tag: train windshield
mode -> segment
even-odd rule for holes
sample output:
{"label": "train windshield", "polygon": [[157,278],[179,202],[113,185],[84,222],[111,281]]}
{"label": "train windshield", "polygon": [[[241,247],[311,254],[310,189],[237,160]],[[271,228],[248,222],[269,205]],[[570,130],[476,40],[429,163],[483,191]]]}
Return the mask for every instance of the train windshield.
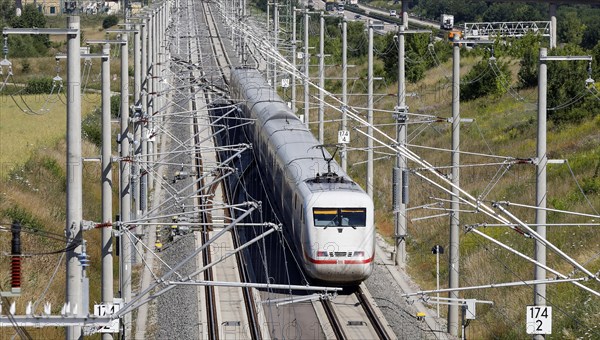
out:
{"label": "train windshield", "polygon": [[313,208],[314,224],[317,227],[353,227],[353,228],[366,226],[366,208]]}

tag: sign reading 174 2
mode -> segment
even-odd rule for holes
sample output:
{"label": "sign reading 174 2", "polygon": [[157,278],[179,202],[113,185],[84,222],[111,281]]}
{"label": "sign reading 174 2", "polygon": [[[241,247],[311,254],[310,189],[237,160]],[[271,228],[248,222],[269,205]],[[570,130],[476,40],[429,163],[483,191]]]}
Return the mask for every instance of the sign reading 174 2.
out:
{"label": "sign reading 174 2", "polygon": [[551,334],[552,324],[552,307],[546,306],[527,306],[526,315],[526,334]]}

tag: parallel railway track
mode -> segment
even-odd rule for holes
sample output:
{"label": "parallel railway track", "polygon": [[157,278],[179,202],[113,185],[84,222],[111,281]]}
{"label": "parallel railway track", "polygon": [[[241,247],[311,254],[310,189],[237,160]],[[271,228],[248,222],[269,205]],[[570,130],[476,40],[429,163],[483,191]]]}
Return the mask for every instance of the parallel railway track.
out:
{"label": "parallel railway track", "polygon": [[[205,65],[211,68],[212,73],[216,69],[221,70],[220,81],[214,76],[202,80],[226,84],[228,75],[226,71],[230,65],[209,4],[204,2],[195,4],[189,0],[190,11],[193,18],[203,17],[208,28],[208,33],[211,43],[211,53],[206,53],[201,44],[206,42],[207,31],[201,32],[197,24],[193,26],[196,46],[196,50],[190,46],[189,53],[189,60],[196,59],[199,65]],[[205,294],[207,329],[207,335],[209,339],[218,339],[223,336],[223,325],[231,322],[220,315],[219,306],[218,288],[208,285],[205,289]],[[239,325],[244,328],[251,339],[262,339],[255,303],[251,287],[238,288],[243,298],[248,325]],[[202,180],[197,183],[200,196],[198,204],[204,209],[201,218],[204,225],[214,223],[212,214],[205,212],[211,210],[213,204],[209,201],[215,190],[214,186],[207,185],[206,181]],[[217,84],[217,86],[203,87],[200,93],[195,94],[195,87],[191,87],[192,97],[192,111],[197,112],[200,106],[204,107],[214,100],[215,89],[222,87]],[[196,113],[193,119],[193,134],[196,147],[197,173],[202,174],[207,170],[202,161],[206,155],[202,155],[199,146],[201,142],[201,124]],[[248,282],[247,273],[245,272],[241,253],[236,253],[236,260],[239,276],[242,282]],[[214,269],[210,268],[203,272],[205,282],[215,280]],[[203,227],[200,233],[202,244],[206,243],[210,236],[208,227]],[[204,267],[216,259],[211,258],[211,251],[202,252]],[[238,238],[234,230],[230,235],[224,237],[232,237],[233,249],[239,246]],[[223,209],[224,216],[223,221],[232,220],[232,212],[228,209]],[[200,70],[200,77],[206,78],[209,71]],[[229,204],[226,191],[222,198],[225,204]],[[210,61],[203,57],[203,53],[211,55]],[[196,79],[194,73],[190,71],[190,79]],[[223,183],[216,183],[224,189]],[[197,56],[192,56],[191,53],[197,53]],[[201,104],[195,100],[202,100]]]}
{"label": "parallel railway track", "polygon": [[353,293],[346,295],[339,295],[332,299],[322,299],[321,303],[328,320],[332,335],[337,339],[380,339],[387,340],[395,338],[394,334],[389,331],[389,327],[377,312],[370,299],[365,293],[361,284]]}
{"label": "parallel railway track", "polygon": [[[231,63],[213,15],[210,3],[187,0],[190,21],[195,21],[190,26],[190,39],[188,45],[188,61],[193,66],[189,72],[190,82],[196,84],[211,83],[211,86],[204,86],[197,92],[197,85],[191,87],[190,91],[193,116],[193,129],[194,141],[196,145],[195,154],[197,174],[205,173],[209,168],[204,162],[205,155],[201,154],[201,129],[203,122],[199,121],[197,112],[223,93],[227,85]],[[338,295],[334,300],[324,299],[321,303],[327,319],[327,326],[324,326],[323,333],[327,333],[326,328],[331,330],[333,334],[326,334],[326,338],[347,339],[363,339],[368,338],[391,339],[395,338],[378,315],[360,286],[355,293],[348,295]],[[221,329],[223,324],[228,321],[221,316],[222,312],[219,308],[218,288],[207,286],[204,291],[206,322],[206,336],[210,339],[218,339],[224,337]],[[266,330],[262,330],[252,287],[239,288],[243,297],[247,322],[247,338],[256,339],[270,338],[271,334],[263,334]],[[197,190],[200,198],[198,204],[204,212],[199,216],[203,226],[214,223],[213,213],[206,213],[213,207],[206,200],[214,192],[213,188],[209,189],[205,180],[197,182]],[[236,259],[238,273],[241,282],[249,282],[249,276],[245,268],[244,259],[239,252]],[[205,243],[210,235],[210,228],[204,226],[200,232],[201,242]],[[203,280],[210,281],[215,279],[213,268],[203,272]],[[236,218],[231,210],[223,209],[223,222]],[[234,228],[231,234],[234,249],[240,246],[240,240]],[[203,252],[202,265],[205,266],[211,263],[210,251]],[[223,199],[227,205],[231,195],[225,185],[220,184],[224,192]],[[206,30],[199,28],[198,23],[202,17],[206,25]],[[210,53],[206,49],[207,36],[210,43]],[[218,69],[222,71],[218,77],[214,72]],[[213,134],[217,128],[213,126]],[[204,57],[210,55],[210,60]]]}

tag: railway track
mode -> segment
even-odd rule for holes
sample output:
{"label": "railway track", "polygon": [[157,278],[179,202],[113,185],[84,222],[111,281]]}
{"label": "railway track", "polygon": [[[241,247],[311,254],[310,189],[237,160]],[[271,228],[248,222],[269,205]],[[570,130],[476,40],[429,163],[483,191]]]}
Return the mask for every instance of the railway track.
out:
{"label": "railway track", "polygon": [[382,339],[387,340],[396,338],[393,332],[374,304],[372,299],[361,283],[351,294],[342,294],[338,295],[333,299],[326,298],[321,300],[322,309],[329,323],[329,331],[327,335],[337,339]]}
{"label": "railway track", "polygon": [[[213,137],[217,129],[223,128],[222,123],[212,124],[209,105],[225,94],[232,62],[236,55],[230,56],[219,31],[220,24],[214,19],[220,15],[213,13],[215,4],[185,0],[181,9],[185,13],[187,35],[185,44],[187,69],[182,67],[184,75],[181,79],[187,79],[190,99],[189,104],[193,150],[195,177],[196,205],[199,209],[196,218],[200,221],[197,240],[197,247],[207,243],[221,228],[236,217],[229,207],[231,194],[219,179],[224,177],[224,170],[214,166],[222,163]],[[210,339],[240,338],[255,339],[266,339],[280,336],[279,332],[284,333],[286,329],[266,329],[265,324],[276,322],[275,319],[268,319],[260,312],[275,306],[264,300],[281,298],[294,300],[302,295],[292,292],[285,294],[262,291],[260,295],[256,289],[248,287],[239,287],[234,284],[225,287],[206,284],[198,287],[200,337]],[[359,287],[353,294],[339,294],[334,300],[324,299],[320,302],[294,303],[284,320],[291,320],[298,329],[296,334],[301,338],[354,339],[395,339],[393,334],[363,288]],[[205,268],[198,278],[204,281],[239,282],[252,282],[241,252],[211,268],[206,268],[232,250],[242,245],[234,227],[216,247],[212,244],[197,262],[198,267]],[[314,323],[318,318],[322,328],[302,335],[298,330]]]}
{"label": "railway track", "polygon": [[[223,185],[217,179],[223,177],[223,172],[212,165],[221,163],[216,152],[205,152],[211,149],[215,150],[213,138],[214,131],[207,106],[217,98],[221,89],[225,86],[228,76],[229,61],[209,4],[188,1],[189,21],[194,23],[191,31],[195,39],[190,40],[189,53],[189,60],[192,65],[203,65],[190,71],[190,80],[199,83],[211,82],[211,86],[203,86],[196,92],[196,86],[191,87],[191,109],[194,113],[192,132],[195,146],[196,174],[212,173],[197,182],[198,202],[202,212],[200,218],[203,226],[199,232],[201,245],[207,243],[223,225],[232,220],[232,212],[226,207],[229,203]],[[205,327],[203,335],[209,339],[232,338],[263,339],[252,289],[247,287],[218,287],[207,285],[204,289]],[[202,274],[205,281],[247,282],[247,278],[243,264],[243,259],[238,251],[235,257],[211,268],[204,270]],[[209,251],[202,252],[202,266],[207,267],[225,253],[240,246],[236,236],[233,232],[219,238],[217,247],[211,246]],[[201,30],[199,20],[206,26]],[[208,51],[206,36],[210,42]],[[218,76],[216,70],[220,72]]]}

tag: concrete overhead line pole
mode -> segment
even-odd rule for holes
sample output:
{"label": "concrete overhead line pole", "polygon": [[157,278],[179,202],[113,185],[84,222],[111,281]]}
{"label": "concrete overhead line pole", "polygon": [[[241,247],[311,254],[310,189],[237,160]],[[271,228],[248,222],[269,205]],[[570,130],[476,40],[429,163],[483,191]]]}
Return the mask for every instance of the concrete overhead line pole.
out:
{"label": "concrete overhead line pole", "polygon": [[[134,62],[134,89],[132,112],[133,130],[133,152],[132,185],[134,208],[134,215],[136,220],[141,217],[141,204],[140,199],[141,195],[140,188],[140,171],[141,167],[140,164],[142,152],[141,145],[142,106],[141,105],[141,26],[139,23],[134,25],[134,40],[133,44]],[[136,260],[136,264],[141,262],[141,252],[135,252]]]}
{"label": "concrete overhead line pole", "polygon": [[[246,39],[244,34],[241,34],[240,37],[241,40],[240,45],[241,51],[240,49],[241,60],[244,65],[247,63],[247,56]],[[246,0],[241,0],[241,21],[245,23],[247,15],[246,10]]]}
{"label": "concrete overhead line pole", "polygon": [[295,5],[292,9],[292,43],[291,41],[292,47],[292,64],[294,72],[292,73],[291,82],[291,109],[294,114],[296,113],[296,75],[297,67],[296,63],[297,45],[297,35],[296,37],[297,29],[296,31],[297,21],[296,22],[297,11]]}
{"label": "concrete overhead line pole", "polygon": [[[66,259],[67,267],[67,301],[74,309],[74,314],[84,316],[89,312],[84,310],[82,292],[82,281],[85,276],[85,268],[80,261],[83,250],[83,236],[81,228],[82,216],[82,173],[81,130],[81,88],[80,41],[80,16],[68,16],[67,21],[67,28],[75,32],[67,35],[67,135],[67,152],[66,189],[66,234],[69,245],[77,246],[68,250]],[[83,339],[82,326],[72,326],[67,329],[67,339]]]}
{"label": "concrete overhead line pole", "polygon": [[[396,154],[396,165],[393,170],[393,206],[395,226],[395,264],[404,270],[406,264],[406,246],[405,237],[407,233],[406,216],[406,206],[408,203],[408,171],[407,158],[400,153]],[[405,67],[405,27],[400,25],[397,37],[399,45],[398,53],[398,90],[397,105],[395,110],[396,128],[396,139],[400,147],[405,147],[406,143],[407,133],[408,108],[406,104]]]}
{"label": "concrete overhead line pole", "polygon": [[[399,153],[396,156],[396,165],[393,171],[393,206],[395,226],[395,236],[394,262],[400,269],[404,269],[406,265],[406,261],[407,207],[409,195],[408,190],[408,166],[406,157]],[[416,31],[407,31],[408,27],[408,20],[407,1],[402,1],[402,24],[398,29],[398,94],[394,117],[396,120],[396,139],[399,146],[405,146],[407,135],[408,106],[406,104],[405,61],[405,33],[416,33]]]}
{"label": "concrete overhead line pole", "polygon": [[[102,150],[101,165],[102,173],[102,223],[112,224],[113,213],[112,208],[112,148],[110,94],[110,44],[107,43],[103,45],[103,54],[101,70],[102,84]],[[112,227],[104,227],[102,230],[102,272],[101,276],[102,282],[101,294],[102,302],[107,305],[112,305],[114,296],[113,285],[113,242]],[[111,333],[105,333],[101,336],[103,340],[110,340],[113,338]]]}
{"label": "concrete overhead line pole", "polygon": [[[130,152],[129,105],[129,89],[128,60],[128,40],[127,33],[134,30],[107,30],[107,32],[121,33],[120,45],[121,47],[121,67],[120,72],[121,80],[120,131],[118,141],[120,148],[119,158],[120,176],[120,249],[120,283],[121,297],[125,304],[131,300],[131,284],[132,246],[130,236],[124,233],[124,228],[128,228],[128,223],[131,219],[131,167],[132,159]],[[125,338],[129,338],[131,334],[131,314],[126,314],[123,319]]]}
{"label": "concrete overhead line pole", "polygon": [[[347,62],[347,21],[345,16],[342,21],[342,109],[342,131],[347,131],[347,106],[348,101],[347,88],[347,71],[348,67]],[[341,154],[340,155],[341,161],[341,165],[344,172],[346,172],[347,168],[347,145],[345,142],[342,146]]]}
{"label": "concrete overhead line pole", "polygon": [[556,16],[557,4],[555,3],[551,3],[549,4],[550,24],[550,48],[556,48],[557,46],[557,20]]}
{"label": "concrete overhead line pole", "polygon": [[[155,135],[156,133],[156,118],[157,111],[160,106],[160,100],[157,95],[158,87],[157,81],[158,67],[157,62],[158,64],[157,52],[159,48],[158,41],[158,16],[159,10],[157,9],[153,11],[151,20],[152,22],[152,32],[149,31],[149,38],[152,43],[152,47],[149,51],[152,61],[149,65],[152,80],[151,83],[152,107],[152,111],[149,118],[151,123],[150,134],[154,135],[149,142],[149,153],[152,155],[150,160],[151,164],[156,162],[156,155],[157,139]],[[153,186],[153,181],[150,181],[151,191]]]}
{"label": "concrete overhead line pole", "polygon": [[154,72],[154,25],[155,27],[154,21],[155,11],[151,10],[148,14],[147,21],[147,53],[145,56],[147,61],[145,73],[146,79],[147,98],[146,101],[146,123],[147,131],[145,137],[146,141],[145,143],[147,151],[146,154],[146,172],[145,179],[148,186],[148,191],[153,190],[154,182],[149,179],[150,171],[150,164],[153,160],[153,147],[151,139],[150,141],[150,136],[153,132],[153,120],[152,116],[154,113],[155,104],[154,87],[154,78],[153,80]]}
{"label": "concrete overhead line pole", "polygon": [[[546,239],[547,203],[547,164],[550,162],[547,157],[547,61],[592,61],[592,56],[547,56],[547,48],[540,48],[539,61],[538,88],[538,121],[536,159],[536,208],[537,206],[535,222],[537,226],[536,231],[541,238]],[[541,265],[536,265],[534,273],[534,280],[546,280],[546,271],[544,267],[546,264],[546,245],[536,239],[535,246],[534,258]],[[536,284],[534,287],[534,304],[537,306],[546,306],[546,284]],[[535,335],[533,339],[543,339],[545,335]]]}
{"label": "concrete overhead line pole", "polygon": [[[459,245],[459,223],[460,219],[459,206],[459,198],[460,174],[459,170],[460,160],[460,45],[456,41],[453,45],[453,75],[452,98],[452,147],[451,164],[452,168],[451,172],[452,192],[451,202],[450,221],[449,252],[449,288],[459,288],[459,264],[460,260]],[[459,306],[451,303],[448,307],[448,332],[454,336],[458,336],[459,318]],[[451,299],[458,299],[458,292],[452,291],[447,295]]]}
{"label": "concrete overhead line pole", "polygon": [[[82,221],[82,178],[81,125],[81,107],[80,20],[79,16],[67,16],[67,29],[28,29],[24,28],[8,29],[3,29],[3,35],[21,34],[30,34],[67,35],[67,124],[66,179],[66,216],[65,233],[67,240],[66,277],[66,303],[70,304],[71,312],[76,316],[84,317],[89,313],[84,302],[88,299],[83,297],[83,283],[86,276],[85,267],[82,262],[85,256],[83,246],[84,242],[81,225]],[[66,339],[83,339],[83,328],[78,325],[67,327]]]}
{"label": "concrete overhead line pole", "polygon": [[[271,30],[270,25],[271,27],[270,20],[270,7],[272,3],[267,1],[267,41],[270,42],[271,40]],[[268,81],[271,81],[271,76],[270,78],[271,72],[271,66],[272,58],[268,55],[267,54],[266,67],[266,77]]]}
{"label": "concrete overhead line pole", "polygon": [[309,45],[309,14],[308,10],[305,10],[304,19],[304,51],[303,55],[305,76],[304,85],[304,122],[307,127],[310,128],[309,124],[310,120],[309,95],[310,70],[309,69],[310,64]]}
{"label": "concrete overhead line pole", "polygon": [[140,206],[141,214],[144,215],[147,208],[147,182],[148,174],[147,169],[148,157],[147,138],[148,130],[147,126],[148,108],[148,74],[147,70],[148,38],[148,21],[146,16],[143,16],[141,25],[141,59],[140,63],[141,89],[141,125],[141,135],[139,140],[141,151],[141,164],[139,173],[140,179]]}
{"label": "concrete overhead line pole", "polygon": [[[393,208],[395,219],[395,263],[400,269],[404,269],[406,265],[407,208],[409,196],[408,183],[409,173],[407,159],[401,153],[397,153],[396,158],[396,165],[393,171]],[[405,20],[399,28],[397,37],[399,46],[398,53],[398,90],[397,105],[395,109],[394,116],[396,120],[396,139],[399,146],[406,147],[408,112],[408,107],[406,103],[405,49],[405,35],[417,33],[432,33],[428,30],[406,30],[407,22]]]}
{"label": "concrete overhead line pole", "polygon": [[[122,33],[121,38],[122,42],[121,47],[121,100],[120,111],[121,115],[120,124],[120,136],[119,140],[120,146],[120,201],[121,235],[120,242],[122,250],[120,254],[122,266],[121,276],[121,295],[125,304],[131,300],[132,256],[132,246],[129,235],[123,233],[124,228],[128,228],[128,223],[131,219],[131,193],[130,189],[131,169],[130,143],[129,138],[129,98],[128,55],[128,40],[127,33]],[[128,314],[123,317],[125,339],[131,338],[131,314]]]}
{"label": "concrete overhead line pole", "polygon": [[325,20],[322,10],[320,13],[320,38],[319,61],[319,100],[318,133],[318,139],[320,144],[324,144],[324,92],[325,77],[324,72],[324,40]]}
{"label": "concrete overhead line pole", "polygon": [[373,64],[373,49],[374,29],[372,20],[369,20],[368,33],[368,75],[367,79],[368,85],[368,103],[367,105],[368,109],[367,118],[368,123],[367,134],[367,165],[366,182],[367,192],[370,197],[373,198],[373,155],[374,157],[373,148],[373,107],[374,103],[373,92],[373,83],[374,79]]}
{"label": "concrete overhead line pole", "polygon": [[[275,50],[274,53],[278,53],[279,52],[278,48],[279,28],[279,6],[277,1],[275,1],[273,5],[274,5],[274,46]],[[272,81],[274,90],[277,90],[277,56],[275,59],[274,57]]]}

